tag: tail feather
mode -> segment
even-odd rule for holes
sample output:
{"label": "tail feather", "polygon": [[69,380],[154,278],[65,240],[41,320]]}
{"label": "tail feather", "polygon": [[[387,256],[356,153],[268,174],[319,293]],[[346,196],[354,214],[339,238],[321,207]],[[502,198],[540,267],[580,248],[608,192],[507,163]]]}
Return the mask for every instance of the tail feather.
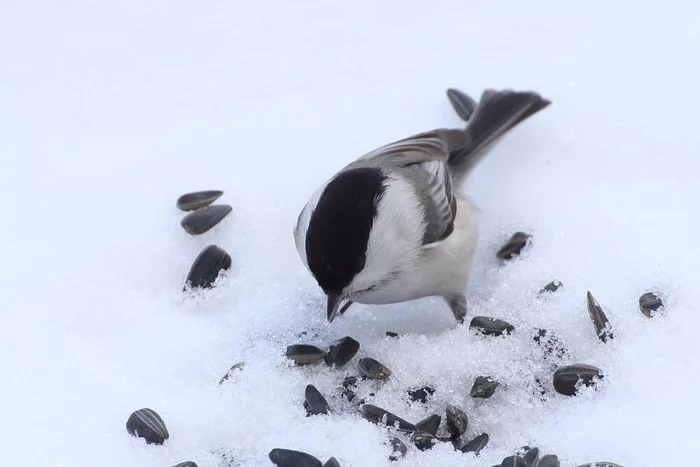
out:
{"label": "tail feather", "polygon": [[550,101],[533,92],[517,92],[509,90],[500,91],[485,90],[476,108],[470,117],[465,130],[467,136],[464,141],[456,150],[452,151],[448,160],[451,168],[457,179],[460,180],[470,172],[482,159],[488,148],[492,147],[505,133],[527,118],[550,105]]}

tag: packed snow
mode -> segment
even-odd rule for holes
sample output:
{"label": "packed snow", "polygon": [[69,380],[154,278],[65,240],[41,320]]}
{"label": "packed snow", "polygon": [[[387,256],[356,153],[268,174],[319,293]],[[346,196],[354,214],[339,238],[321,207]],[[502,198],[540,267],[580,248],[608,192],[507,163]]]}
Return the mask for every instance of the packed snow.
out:
{"label": "packed snow", "polygon": [[[0,281],[1,339],[0,429],[4,464],[36,466],[171,466],[191,459],[200,467],[268,467],[271,448],[301,449],[324,461],[334,455],[342,466],[491,466],[526,444],[557,455],[566,467],[605,459],[629,467],[685,465],[697,452],[700,305],[698,158],[700,9],[694,2],[526,2],[310,1],[294,2],[94,1],[9,1],[0,4],[0,110],[3,217]],[[458,325],[440,298],[383,306],[354,305],[345,315],[327,324],[324,296],[297,256],[291,232],[299,211],[315,189],[348,162],[381,145],[428,129],[462,126],[444,94],[452,86],[477,98],[485,88],[535,90],[554,103],[510,132],[475,171],[463,191],[481,207],[480,241],[468,290],[469,318],[482,315],[505,319],[517,328],[510,337],[481,337]],[[367,355],[387,365],[394,374],[384,383],[362,382],[359,395],[413,423],[454,403],[467,411],[469,435],[490,434],[490,442],[477,458],[441,443],[424,453],[411,446],[404,460],[391,464],[388,429],[363,420],[340,395],[343,377],[357,374],[357,359]],[[605,375],[599,387],[569,398],[552,391],[550,370],[530,333],[538,326],[556,332],[571,354],[560,364],[578,362],[598,366]],[[183,231],[175,201],[184,192],[219,188],[234,211],[210,232],[194,237]],[[362,343],[358,357],[340,370],[321,365],[294,367],[284,355],[287,344],[308,343],[325,347],[346,334]],[[234,265],[211,290],[183,294],[184,279],[198,252],[213,243],[230,253]],[[125,432],[130,413],[147,406],[165,420],[171,437],[162,446],[149,445]],[[597,339],[585,307],[587,290],[603,305],[616,337],[606,344]],[[495,251],[518,229],[533,234],[532,243],[512,262],[497,261]],[[306,418],[302,405],[305,385],[313,384],[325,395],[335,413]],[[489,375],[503,384],[490,399],[471,399],[469,389],[478,375]],[[639,313],[638,298],[647,290],[662,294],[664,312],[650,319]],[[427,384],[437,389],[426,404],[408,403],[407,389]],[[565,286],[543,297],[538,290],[554,278]],[[221,386],[219,380],[235,362],[246,366]],[[549,386],[543,399],[531,385],[536,375]]]}

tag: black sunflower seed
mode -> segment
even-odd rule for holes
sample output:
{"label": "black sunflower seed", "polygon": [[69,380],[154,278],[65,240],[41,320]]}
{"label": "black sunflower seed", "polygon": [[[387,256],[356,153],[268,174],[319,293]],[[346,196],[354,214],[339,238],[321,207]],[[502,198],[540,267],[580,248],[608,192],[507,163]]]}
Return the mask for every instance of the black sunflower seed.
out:
{"label": "black sunflower seed", "polygon": [[182,228],[188,233],[192,235],[199,235],[208,231],[224,219],[233,209],[230,205],[223,204],[221,205],[213,205],[200,208],[184,217],[181,221]]}
{"label": "black sunflower seed", "polygon": [[360,347],[360,343],[348,336],[341,339],[334,344],[330,346],[325,358],[325,362],[330,366],[335,365],[336,368],[342,367],[350,361],[357,353]]}
{"label": "black sunflower seed", "polygon": [[420,421],[415,424],[416,429],[423,432],[428,433],[434,436],[436,435],[441,421],[440,415],[433,414]]}
{"label": "black sunflower seed", "polygon": [[126,423],[126,431],[133,436],[144,438],[147,444],[163,444],[169,437],[169,433],[162,418],[153,410],[148,408],[143,408],[132,413]]}
{"label": "black sunflower seed", "polygon": [[473,452],[477,455],[485,448],[489,441],[489,435],[486,433],[482,433],[460,447],[459,450],[464,453]]}
{"label": "black sunflower seed", "polygon": [[324,359],[326,352],[323,350],[315,346],[306,344],[295,344],[287,347],[286,354],[287,358],[293,360],[298,366],[316,363]]}
{"label": "black sunflower seed", "polygon": [[210,245],[203,249],[199,254],[190,268],[183,291],[189,286],[193,288],[211,288],[218,277],[221,271],[230,269],[232,263],[231,258],[226,251],[215,245]]}
{"label": "black sunflower seed", "polygon": [[366,357],[359,360],[358,365],[360,375],[366,378],[373,379],[384,380],[390,377],[392,373],[390,369],[373,358]]}
{"label": "black sunflower seed", "polygon": [[321,461],[315,457],[305,452],[280,448],[275,448],[270,451],[268,455],[270,461],[278,467],[324,467]]}
{"label": "black sunflower seed", "polygon": [[640,296],[639,301],[639,306],[640,310],[646,317],[651,318],[655,312],[664,307],[662,300],[658,296],[651,292],[647,292]]}
{"label": "black sunflower seed", "polygon": [[198,467],[196,463],[192,461],[187,461],[178,464],[172,467]]}
{"label": "black sunflower seed", "polygon": [[526,467],[526,464],[524,459],[520,456],[515,455],[517,456],[510,456],[502,460],[501,467]]}
{"label": "black sunflower seed", "polygon": [[206,206],[212,203],[221,196],[223,195],[223,191],[217,190],[210,190],[206,191],[202,191],[187,193],[179,197],[176,204],[179,209],[183,211],[192,211]]}
{"label": "black sunflower seed", "polygon": [[548,292],[555,292],[564,285],[560,282],[561,281],[555,280],[546,285],[540,290],[540,294],[542,294]]}
{"label": "black sunflower seed", "polygon": [[539,458],[539,448],[535,447],[533,448],[527,448],[522,456],[526,463],[527,467],[534,467],[537,465]]}
{"label": "black sunflower seed", "polygon": [[469,327],[486,335],[496,336],[500,336],[504,333],[509,335],[515,328],[510,324],[503,320],[481,316],[476,316],[471,321]]}
{"label": "black sunflower seed", "polygon": [[434,436],[428,433],[422,432],[417,432],[412,435],[411,440],[416,446],[419,450],[424,451],[431,449],[435,444],[436,440]]}
{"label": "black sunflower seed", "polygon": [[385,333],[387,337],[398,337],[399,335],[400,334],[390,331],[386,331],[386,333]]}
{"label": "black sunflower seed", "polygon": [[510,238],[498,251],[496,255],[499,259],[508,260],[520,254],[523,248],[527,245],[528,241],[532,236],[523,232],[517,232],[510,237]]}
{"label": "black sunflower seed", "polygon": [[324,467],[341,467],[340,464],[335,457],[330,457],[323,466]]}
{"label": "black sunflower seed", "polygon": [[590,318],[595,328],[596,334],[602,342],[606,342],[614,337],[611,328],[609,321],[602,308],[589,291],[587,293],[587,307]]}
{"label": "black sunflower seed", "polygon": [[538,461],[537,467],[560,467],[560,462],[558,458],[558,456],[552,454],[548,454],[544,456]]}
{"label": "black sunflower seed", "polygon": [[465,412],[455,405],[447,404],[446,409],[446,420],[447,428],[454,437],[458,437],[464,434],[467,428],[468,422],[468,418]]}
{"label": "black sunflower seed", "polygon": [[373,423],[378,424],[384,423],[388,426],[393,426],[398,422],[398,429],[406,431],[413,432],[417,431],[415,425],[397,416],[382,408],[369,404],[364,404],[362,407],[362,414],[363,418]]}
{"label": "black sunflower seed", "polygon": [[303,405],[308,415],[328,414],[330,410],[329,404],[325,398],[314,386],[309,384],[305,389],[305,397]]}
{"label": "black sunflower seed", "polygon": [[572,396],[576,395],[576,389],[577,385],[581,380],[581,384],[587,387],[596,386],[596,381],[604,377],[601,373],[599,369],[591,365],[578,363],[578,364],[569,365],[558,368],[554,373],[553,378],[553,384],[556,391],[563,395]]}
{"label": "black sunflower seed", "polygon": [[623,467],[622,465],[615,463],[607,461],[600,461],[598,462],[583,464],[577,467]]}
{"label": "black sunflower seed", "polygon": [[475,380],[470,392],[470,396],[476,398],[490,398],[494,393],[496,389],[500,384],[489,377],[479,376]]}

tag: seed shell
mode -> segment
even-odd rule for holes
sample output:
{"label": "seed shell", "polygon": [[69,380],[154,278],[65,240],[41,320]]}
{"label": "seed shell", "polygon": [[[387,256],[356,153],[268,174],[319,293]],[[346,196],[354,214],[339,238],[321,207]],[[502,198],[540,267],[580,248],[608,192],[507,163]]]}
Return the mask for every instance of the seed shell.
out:
{"label": "seed shell", "polygon": [[495,336],[500,336],[504,333],[509,334],[515,329],[514,326],[503,320],[482,316],[476,316],[471,321],[469,327],[486,335]]}
{"label": "seed shell", "polygon": [[424,432],[436,436],[441,420],[440,415],[433,414],[416,423],[415,426],[418,431]]}
{"label": "seed shell", "polygon": [[519,231],[512,235],[508,241],[499,249],[496,255],[499,259],[508,260],[513,258],[518,255],[527,244],[532,235]]}
{"label": "seed shell", "polygon": [[604,378],[599,369],[591,365],[578,363],[578,364],[569,365],[558,368],[554,373],[553,378],[553,384],[556,391],[562,395],[575,396],[577,392],[577,385],[581,380],[581,384],[587,387],[595,386],[596,380]]}
{"label": "seed shell", "polygon": [[142,408],[132,413],[126,423],[126,431],[133,436],[144,438],[147,444],[153,444],[162,445],[169,437],[169,433],[163,419],[153,410],[149,408]]}
{"label": "seed shell", "polygon": [[594,298],[589,290],[587,293],[587,306],[590,318],[594,326],[597,335],[601,341],[606,342],[614,337],[611,328],[609,321],[602,308],[595,298]]}
{"label": "seed shell", "polygon": [[358,365],[360,375],[366,378],[373,379],[384,380],[390,377],[392,373],[390,369],[373,358],[366,357],[359,360]]}
{"label": "seed shell", "polygon": [[287,347],[286,354],[287,358],[293,360],[298,366],[316,363],[324,359],[326,352],[323,350],[315,346],[306,344],[295,344]]}
{"label": "seed shell", "polygon": [[356,355],[359,350],[360,346],[359,342],[348,336],[346,336],[339,340],[335,344],[331,345],[325,357],[325,362],[330,366],[335,366],[336,368],[340,368],[346,364]]}
{"label": "seed shell", "polygon": [[186,232],[192,235],[200,235],[210,230],[225,218],[233,209],[230,205],[223,204],[221,205],[213,205],[200,208],[184,217],[181,221],[181,225]]}
{"label": "seed shell", "polygon": [[270,451],[268,455],[269,458],[272,463],[279,467],[324,467],[321,461],[315,457],[305,452],[280,448],[275,448]]}
{"label": "seed shell", "polygon": [[209,245],[198,255],[191,267],[186,280],[186,284],[183,290],[186,290],[187,286],[194,288],[211,288],[218,277],[221,271],[230,270],[232,262],[231,258],[226,251],[215,245]]}

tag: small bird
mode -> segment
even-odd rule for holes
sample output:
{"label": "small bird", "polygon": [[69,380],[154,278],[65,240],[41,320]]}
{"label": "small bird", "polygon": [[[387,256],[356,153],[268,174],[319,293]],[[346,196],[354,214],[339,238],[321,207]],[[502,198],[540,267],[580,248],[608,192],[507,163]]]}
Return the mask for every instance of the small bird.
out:
{"label": "small bird", "polygon": [[465,129],[437,129],[412,136],[375,149],[347,165],[315,191],[300,213],[294,231],[296,248],[301,259],[327,297],[327,320],[333,321],[343,300],[347,301],[339,313],[344,313],[353,302],[378,305],[403,302],[431,296],[442,296],[458,322],[463,323],[467,311],[466,290],[477,239],[479,208],[467,198],[456,191],[475,167],[506,132],[551,103],[534,92],[485,89],[478,103],[462,92],[450,88],[448,95],[456,111],[467,123]]}

